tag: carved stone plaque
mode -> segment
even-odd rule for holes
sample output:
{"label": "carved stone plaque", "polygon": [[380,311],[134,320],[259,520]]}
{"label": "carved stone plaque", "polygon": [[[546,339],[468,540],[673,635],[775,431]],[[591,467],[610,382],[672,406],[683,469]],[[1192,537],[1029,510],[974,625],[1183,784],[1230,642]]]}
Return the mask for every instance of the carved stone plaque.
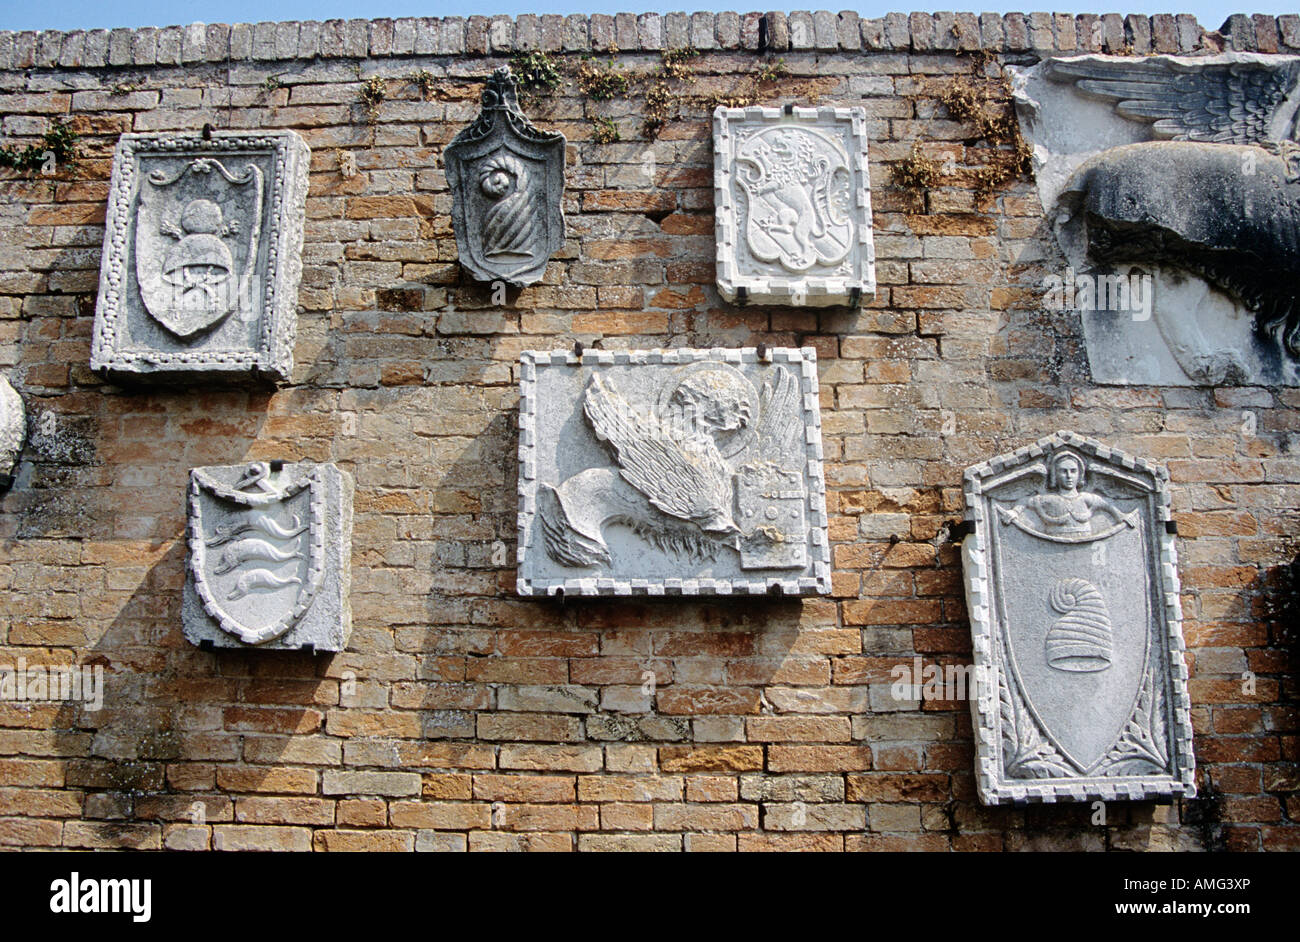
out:
{"label": "carved stone plaque", "polygon": [[1107,384],[1216,385],[1300,385],[1300,143],[1296,114],[1300,106],[1300,57],[1231,53],[1217,56],[1125,58],[1093,55],[1051,60],[1015,74],[1017,105],[1025,135],[1033,145],[1039,194],[1070,268],[1049,276],[1045,292],[1047,306],[1079,313],[1094,381]]}
{"label": "carved stone plaque", "polygon": [[215,133],[209,138],[171,134],[124,134],[114,156],[92,348],[91,368],[117,378],[196,378],[228,376],[288,381],[292,368],[309,154],[301,138],[293,131],[259,131],[251,134]]}
{"label": "carved stone plaque", "polygon": [[1170,522],[1167,474],[1164,469],[1068,431],[1059,433],[965,471],[966,516],[974,528],[961,545],[977,682],[971,706],[976,736],[976,778],[983,803],[1142,798],[1195,794],[1191,720],[1183,648],[1175,540],[1166,525]]}
{"label": "carved stone plaque", "polygon": [[760,358],[754,348],[730,350],[585,351],[580,359],[570,352],[524,352],[521,363],[518,590],[523,595],[586,595],[825,594],[831,590],[815,350],[774,348]]}
{"label": "carved stone plaque", "polygon": [[188,513],[188,560],[182,612],[185,636],[194,644],[222,648],[254,647],[337,652],[345,648],[352,628],[349,601],[353,484],[351,476],[331,464],[257,462],[191,470]]}
{"label": "carved stone plaque", "polygon": [[714,176],[717,246],[717,288],[727,301],[801,305],[854,305],[875,295],[875,274],[865,112],[863,108],[719,108],[714,111]]}
{"label": "carved stone plaque", "polygon": [[532,125],[519,108],[516,83],[508,67],[497,68],[484,86],[481,111],[474,123],[460,132],[444,151],[444,162],[453,200],[452,217],[461,265],[478,281],[500,280],[513,285],[529,285],[541,279],[550,256],[564,244],[564,220],[561,204],[564,186],[565,137],[557,132],[543,132]]}
{"label": "carved stone plaque", "polygon": [[22,399],[5,377],[0,376],[0,494],[13,485],[13,472],[26,440],[26,418],[24,405]]}

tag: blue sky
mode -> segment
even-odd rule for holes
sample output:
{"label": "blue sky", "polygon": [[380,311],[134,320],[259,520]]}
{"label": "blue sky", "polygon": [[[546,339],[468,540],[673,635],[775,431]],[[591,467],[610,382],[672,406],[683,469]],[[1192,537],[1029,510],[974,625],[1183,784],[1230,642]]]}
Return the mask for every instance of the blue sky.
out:
{"label": "blue sky", "polygon": [[[0,29],[71,29],[179,25],[197,21],[227,23],[330,18],[517,14],[526,13],[663,12],[674,10],[747,10],[753,7],[726,0],[659,3],[651,0],[612,4],[607,0],[540,0],[528,4],[519,0],[452,0],[438,4],[408,0],[370,0],[362,4],[340,0],[261,0],[206,0],[202,5],[150,0],[62,0],[56,3],[36,3],[5,0],[0,6]],[[1216,28],[1234,12],[1277,14],[1297,12],[1296,0],[1251,0],[1250,9],[1230,6],[1211,0],[1117,0],[1113,2],[992,2],[981,1],[977,9],[1001,12],[1045,9],[1053,11],[1142,13],[1177,12],[1194,13],[1205,28]],[[867,17],[894,11],[908,11],[911,7],[897,1],[850,7]],[[843,9],[851,6],[839,2],[802,4],[794,9]],[[938,3],[924,9],[953,9],[953,5]]]}

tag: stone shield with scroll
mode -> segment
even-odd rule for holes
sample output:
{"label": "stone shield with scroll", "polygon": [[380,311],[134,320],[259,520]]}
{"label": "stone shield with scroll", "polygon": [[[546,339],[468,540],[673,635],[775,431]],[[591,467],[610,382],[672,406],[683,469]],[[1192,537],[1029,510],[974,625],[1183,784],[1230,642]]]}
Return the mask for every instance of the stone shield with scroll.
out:
{"label": "stone shield with scroll", "polygon": [[984,803],[1140,798],[1195,794],[1191,722],[1181,627],[1176,551],[1170,527],[1168,479],[1164,469],[1072,433],[1062,432],[965,471],[966,516],[974,528],[962,543],[967,602],[971,620],[977,689],[970,701],[976,736],[977,789]]}
{"label": "stone shield with scroll", "polygon": [[1213,385],[1300,385],[1300,61],[1300,57],[1230,53],[1216,56],[1135,58],[1091,55],[1049,60],[1015,73],[1016,102],[1026,137],[1032,142],[1039,195],[1070,267],[1066,272],[1048,274],[1048,305],[1080,313],[1093,380],[1107,384]]}
{"label": "stone shield with scroll", "polygon": [[301,138],[293,131],[260,131],[250,134],[214,133],[210,137],[169,134],[124,134],[114,156],[92,349],[91,367],[114,378],[170,378],[233,377],[288,381],[292,368],[309,154]]}
{"label": "stone shield with scroll", "polygon": [[521,364],[518,590],[522,595],[584,595],[825,594],[831,590],[815,350],[775,348],[761,358],[753,347],[737,350],[586,351],[580,358],[569,352],[525,352]]}
{"label": "stone shield with scroll", "polygon": [[820,306],[855,305],[875,294],[875,271],[865,115],[864,108],[718,108],[714,112],[714,178],[717,245],[717,288],[727,301]]}
{"label": "stone shield with scroll", "polygon": [[519,286],[535,283],[542,277],[550,256],[564,244],[564,220],[561,203],[564,186],[565,139],[563,134],[538,130],[525,118],[518,104],[516,83],[508,67],[498,68],[489,78],[483,90],[481,111],[474,123],[460,132],[444,151],[444,162],[452,199],[452,215],[460,262],[477,281],[500,281]]}
{"label": "stone shield with scroll", "polygon": [[346,647],[351,627],[349,599],[353,483],[350,475],[331,464],[256,462],[250,464],[192,469],[188,511],[188,560],[182,612],[185,636],[195,644],[215,647],[251,647],[338,652]]}

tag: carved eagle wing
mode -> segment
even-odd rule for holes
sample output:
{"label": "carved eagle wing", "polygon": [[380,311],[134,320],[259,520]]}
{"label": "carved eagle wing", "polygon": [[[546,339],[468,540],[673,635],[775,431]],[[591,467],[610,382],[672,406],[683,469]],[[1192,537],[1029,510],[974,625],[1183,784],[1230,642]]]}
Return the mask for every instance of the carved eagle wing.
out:
{"label": "carved eagle wing", "polygon": [[783,466],[800,463],[804,449],[801,392],[798,379],[785,366],[777,366],[765,383],[760,398],[760,419],[756,443],[756,457],[777,462]]}
{"label": "carved eagle wing", "polygon": [[670,516],[695,522],[707,531],[723,533],[738,532],[730,511],[732,489],[729,470],[711,440],[688,440],[659,421],[654,415],[641,412],[596,373],[591,379],[584,396],[584,410],[597,437],[612,446],[623,477],[648,498],[652,505]]}
{"label": "carved eagle wing", "polygon": [[1084,96],[1114,103],[1115,112],[1126,118],[1152,125],[1156,135],[1161,139],[1242,144],[1260,144],[1294,139],[1297,133],[1296,114],[1300,99],[1300,62],[1274,65],[1252,62],[1242,62],[1200,66],[1183,65],[1167,59],[1115,60],[1091,57],[1048,61],[1047,76],[1058,83],[1072,82]]}

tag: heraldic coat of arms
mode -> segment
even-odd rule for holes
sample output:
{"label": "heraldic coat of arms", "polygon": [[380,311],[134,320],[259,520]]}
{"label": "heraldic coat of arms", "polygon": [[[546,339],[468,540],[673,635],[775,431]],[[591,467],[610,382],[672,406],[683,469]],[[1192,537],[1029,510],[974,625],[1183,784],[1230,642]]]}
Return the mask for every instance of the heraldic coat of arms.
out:
{"label": "heraldic coat of arms", "polygon": [[565,226],[561,205],[564,186],[565,137],[557,132],[545,132],[533,126],[519,108],[516,83],[508,67],[500,67],[490,76],[482,93],[482,110],[473,124],[461,131],[443,152],[448,182],[453,198],[453,223],[461,265],[478,281],[500,280],[513,285],[529,285],[541,279],[550,256],[563,246]]}
{"label": "heraldic coat of arms", "polygon": [[98,295],[91,366],[98,371],[129,377],[193,377],[220,374],[287,379],[292,367],[309,151],[293,131],[267,131],[254,134],[213,133],[209,135],[123,134],[115,151]]}
{"label": "heraldic coat of arms", "polygon": [[975,531],[962,542],[979,695],[971,700],[978,737],[978,791],[985,802],[1136,798],[1195,793],[1174,539],[1169,527],[1167,476],[1161,468],[1066,431],[966,471],[966,502]]}
{"label": "heraldic coat of arms", "polygon": [[246,465],[197,468],[190,472],[188,562],[183,611],[185,634],[199,646],[232,647],[250,646],[337,651],[344,649],[350,629],[349,584],[352,479],[334,465],[286,464],[279,462],[256,462]]}

